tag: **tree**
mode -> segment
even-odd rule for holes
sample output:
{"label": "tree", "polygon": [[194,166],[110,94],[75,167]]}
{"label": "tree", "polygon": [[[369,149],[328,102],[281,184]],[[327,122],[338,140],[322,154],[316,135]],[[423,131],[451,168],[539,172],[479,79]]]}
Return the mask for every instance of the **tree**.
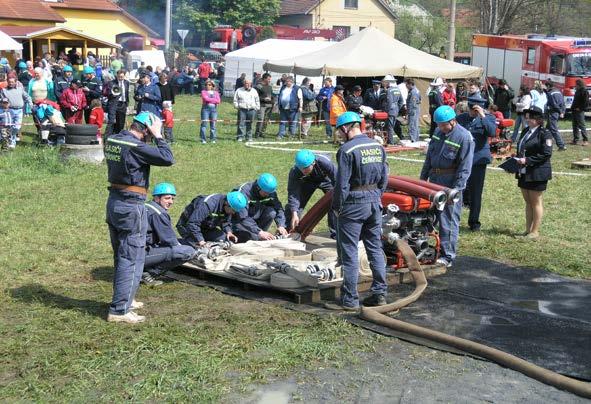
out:
{"label": "tree", "polygon": [[423,18],[417,17],[405,11],[399,13],[395,33],[395,37],[402,42],[415,48],[431,53],[438,51],[441,46],[445,44],[447,40],[446,31],[447,25],[443,18],[434,17],[428,18]]}
{"label": "tree", "polygon": [[211,12],[220,16],[220,22],[231,25],[236,27],[241,26],[247,23],[258,25],[272,25],[279,16],[280,6],[280,0],[211,0]]}
{"label": "tree", "polygon": [[484,34],[491,34],[500,35],[508,33],[511,31],[512,24],[519,12],[526,10],[539,0],[476,0],[478,9],[480,12],[480,32]]}

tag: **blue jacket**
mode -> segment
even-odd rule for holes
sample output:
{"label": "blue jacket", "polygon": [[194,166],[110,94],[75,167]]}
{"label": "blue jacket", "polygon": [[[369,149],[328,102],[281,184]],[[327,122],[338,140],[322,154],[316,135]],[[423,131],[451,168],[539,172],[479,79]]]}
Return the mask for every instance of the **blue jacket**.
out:
{"label": "blue jacket", "polygon": [[302,186],[307,185],[313,185],[317,188],[325,190],[333,189],[335,184],[336,168],[333,162],[327,157],[321,154],[316,154],[316,161],[314,165],[313,170],[309,175],[304,175],[300,169],[294,166],[290,169],[288,180],[288,199],[286,209],[292,212],[297,212],[300,207],[300,194]]}
{"label": "blue jacket", "polygon": [[86,87],[90,90],[85,93],[88,105],[90,105],[90,102],[95,99],[99,99],[102,95],[102,83],[95,76],[90,79],[85,78],[81,80],[82,86]]}
{"label": "blue jacket", "polygon": [[408,93],[407,97],[406,106],[408,114],[411,115],[417,114],[420,111],[421,97],[420,93],[416,87],[413,87]]}
{"label": "blue jacket", "polygon": [[259,233],[261,230],[252,218],[261,210],[265,207],[273,207],[276,213],[275,222],[278,227],[285,227],[285,215],[283,207],[275,191],[265,198],[260,195],[260,189],[256,181],[253,182],[245,183],[239,187],[232,190],[235,191],[240,191],[245,195],[248,201],[248,209],[241,211],[238,215],[241,222],[248,231],[255,234]]}
{"label": "blue jacket", "polygon": [[139,111],[145,111],[153,113],[159,117],[161,116],[161,105],[162,101],[159,87],[151,84],[146,86],[142,84],[137,87],[135,95],[135,99],[140,102],[140,107]]}
{"label": "blue jacket", "polygon": [[[474,142],[470,133],[463,126],[456,124],[454,128],[447,135],[443,133],[437,128],[429,144],[425,161],[421,171],[420,179],[425,180],[429,180],[434,183],[460,190],[465,189],[467,181],[471,173],[474,150]],[[437,173],[432,169],[455,169],[454,173]]]}
{"label": "blue jacket", "polygon": [[403,98],[399,88],[395,85],[391,85],[382,93],[382,97],[385,97],[385,102],[383,107],[384,111],[388,112],[388,116],[398,116],[400,110],[404,104]]}
{"label": "blue jacket", "polygon": [[108,181],[113,184],[117,184],[130,185],[148,188],[149,186],[150,165],[161,166],[171,166],[174,162],[173,154],[167,142],[163,139],[156,139],[156,147],[151,146],[139,140],[127,131],[122,131],[121,133],[112,135],[107,139],[105,146],[105,158],[107,163],[108,173]]}
{"label": "blue jacket", "polygon": [[[298,93],[300,88],[299,86],[293,85],[292,90],[290,95],[289,110],[294,111],[298,111],[299,107]],[[282,94],[284,90],[287,87],[283,86],[280,90],[279,94],[277,98],[278,106],[280,110],[284,110],[282,103]]]}
{"label": "blue jacket", "polygon": [[175,233],[169,214],[162,206],[154,201],[152,201],[145,203],[147,214],[147,218],[148,226],[146,238],[146,245],[147,249],[159,247],[172,247],[180,244]]}
{"label": "blue jacket", "polygon": [[488,113],[485,113],[484,119],[479,116],[474,118],[470,116],[468,112],[459,115],[457,118],[458,123],[468,130],[472,135],[474,142],[473,166],[489,164],[492,160],[488,139],[490,137],[495,137],[496,133],[496,122],[495,117]]}
{"label": "blue jacket", "polygon": [[563,94],[557,89],[553,89],[547,92],[547,103],[546,108],[548,113],[555,113],[564,114],[566,110]]}
{"label": "blue jacket", "polygon": [[[361,134],[351,139],[341,146],[337,153],[338,168],[332,206],[333,210],[340,211],[345,203],[346,204],[381,203],[381,197],[387,186],[388,178],[388,166],[384,148],[365,134]],[[376,186],[371,190],[354,190],[361,186]]]}
{"label": "blue jacket", "polygon": [[[330,108],[330,99],[335,90],[335,87],[331,86],[332,87],[325,87],[323,86],[320,90],[318,95],[316,98],[321,104],[322,102],[322,110],[326,112],[329,112]],[[323,98],[326,97],[325,101]]]}
{"label": "blue jacket", "polygon": [[67,78],[63,76],[59,76],[54,82],[54,89],[55,95],[58,101],[60,100],[61,96],[66,89],[69,88],[70,84],[73,79],[73,76]]}
{"label": "blue jacket", "polygon": [[191,201],[184,210],[176,226],[179,233],[185,240],[196,244],[204,240],[203,232],[208,230],[219,229],[223,231],[227,234],[231,231],[230,216],[225,212],[224,207],[226,200],[226,194],[214,194],[206,196],[198,196]]}

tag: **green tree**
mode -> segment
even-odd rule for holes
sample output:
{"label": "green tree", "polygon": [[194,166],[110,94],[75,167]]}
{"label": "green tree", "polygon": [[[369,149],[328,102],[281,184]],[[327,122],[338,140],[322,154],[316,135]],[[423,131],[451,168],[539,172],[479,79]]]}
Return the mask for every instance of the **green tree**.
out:
{"label": "green tree", "polygon": [[279,15],[280,7],[280,0],[211,0],[211,12],[218,15],[221,23],[228,24],[237,27],[249,23],[257,25],[273,25]]}

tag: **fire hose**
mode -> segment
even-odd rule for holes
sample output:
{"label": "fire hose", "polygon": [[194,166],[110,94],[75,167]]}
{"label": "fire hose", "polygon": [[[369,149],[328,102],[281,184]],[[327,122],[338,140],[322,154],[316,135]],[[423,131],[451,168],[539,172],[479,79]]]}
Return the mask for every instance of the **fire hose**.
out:
{"label": "fire hose", "polygon": [[415,290],[408,296],[386,305],[375,307],[362,307],[360,317],[373,323],[404,333],[437,342],[492,361],[511,369],[519,372],[541,382],[586,398],[591,398],[591,384],[567,377],[536,365],[503,351],[475,342],[418,326],[388,317],[386,313],[396,311],[416,301],[422,294],[427,286],[426,278],[413,251],[404,240],[396,240],[397,246],[409,268],[415,284]]}

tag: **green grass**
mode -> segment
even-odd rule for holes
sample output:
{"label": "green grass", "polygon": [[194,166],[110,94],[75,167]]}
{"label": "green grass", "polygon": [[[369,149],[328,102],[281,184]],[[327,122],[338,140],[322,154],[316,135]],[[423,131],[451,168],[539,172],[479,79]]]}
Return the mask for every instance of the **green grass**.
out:
{"label": "green grass", "polygon": [[[0,155],[0,182],[3,192],[0,198],[0,242],[4,249],[0,257],[0,385],[0,396],[6,401],[183,401],[219,401],[233,388],[283,375],[298,367],[341,366],[352,353],[379,349],[380,337],[369,336],[341,320],[288,311],[280,307],[227,296],[213,290],[174,282],[155,289],[141,288],[139,296],[147,305],[148,322],[136,328],[106,323],[104,319],[111,296],[112,257],[104,215],[107,187],[105,166],[61,162],[55,150],[31,146],[32,132],[15,152]],[[587,237],[590,224],[591,177],[556,176],[545,195],[546,214],[542,229],[542,241],[535,243],[515,240],[512,235],[524,227],[523,202],[513,178],[500,172],[488,172],[485,191],[481,233],[473,234],[462,228],[460,253],[491,258],[524,266],[541,267],[570,276],[591,278]],[[228,104],[222,105],[221,118],[230,122],[220,126],[218,145],[199,145],[197,123],[181,122],[175,128],[176,143],[173,148],[177,163],[171,168],[153,168],[151,182],[174,181],[180,196],[170,212],[174,221],[194,195],[226,191],[266,170],[273,173],[280,179],[280,197],[286,199],[285,184],[293,153],[248,148],[231,140],[235,137],[234,115]],[[175,108],[176,118],[197,119],[199,100],[181,96]],[[571,159],[585,156],[587,150],[572,148],[553,157],[554,168],[568,172]],[[420,164],[391,160],[391,172],[418,176]],[[312,139],[323,140],[323,128],[314,128]],[[274,138],[277,126],[270,126],[267,137]],[[421,158],[417,153],[405,153],[406,157]],[[313,147],[334,150],[329,145]]]}

